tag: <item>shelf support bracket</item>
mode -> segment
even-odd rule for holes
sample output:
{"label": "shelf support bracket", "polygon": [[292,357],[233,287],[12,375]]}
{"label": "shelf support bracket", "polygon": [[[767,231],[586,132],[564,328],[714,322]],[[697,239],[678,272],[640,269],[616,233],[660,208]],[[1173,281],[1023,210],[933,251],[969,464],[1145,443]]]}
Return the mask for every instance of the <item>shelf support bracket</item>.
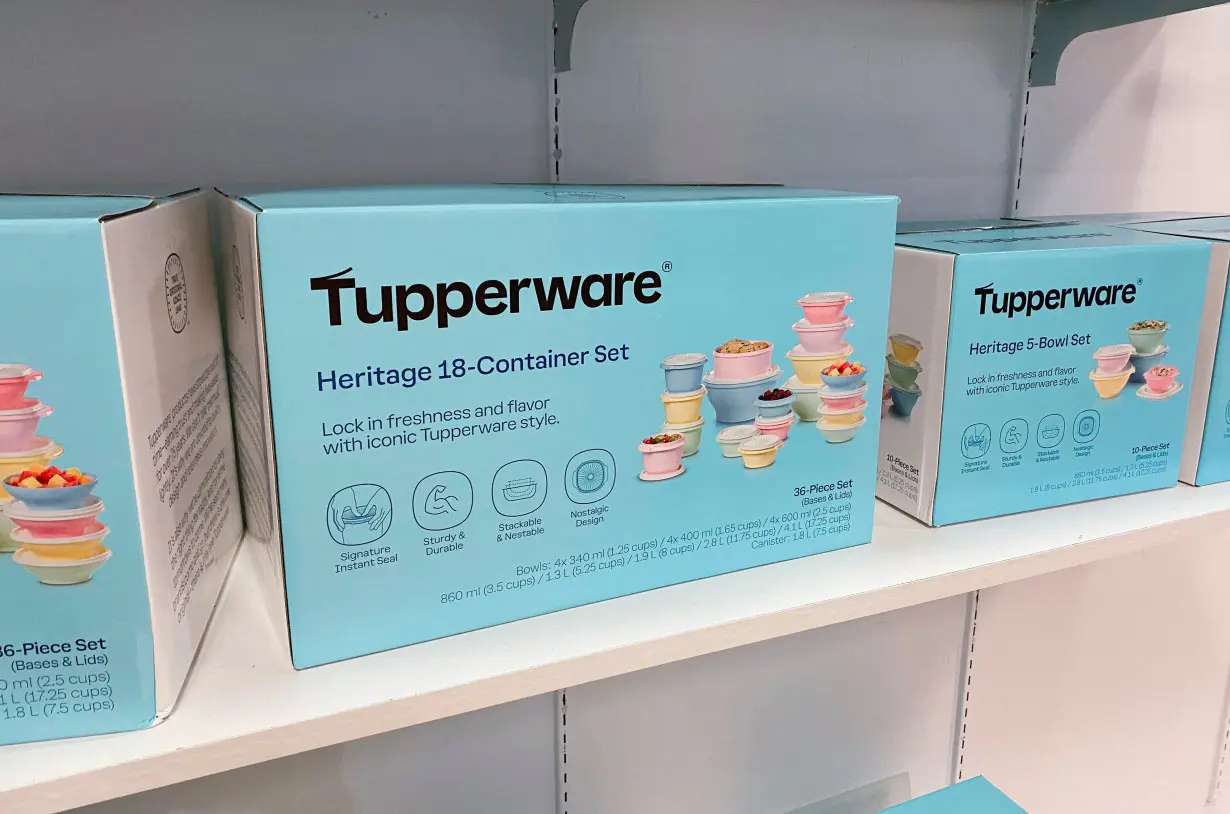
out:
{"label": "shelf support bracket", "polygon": [[571,56],[572,44],[576,21],[582,6],[588,0],[554,0],[554,42],[555,68],[556,72],[565,72],[571,70]]}
{"label": "shelf support bracket", "polygon": [[1056,83],[1058,65],[1063,53],[1074,40],[1082,34],[1223,4],[1228,0],[1040,0],[1037,6],[1034,34],[1034,50],[1030,74],[1031,87],[1052,86]]}

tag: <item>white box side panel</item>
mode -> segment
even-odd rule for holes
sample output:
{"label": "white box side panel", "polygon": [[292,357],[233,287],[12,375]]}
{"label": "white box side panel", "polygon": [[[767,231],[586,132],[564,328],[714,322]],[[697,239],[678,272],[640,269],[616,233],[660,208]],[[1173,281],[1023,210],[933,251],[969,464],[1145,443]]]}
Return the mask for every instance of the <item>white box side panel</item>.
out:
{"label": "white box side panel", "polygon": [[1230,659],[1230,610],[1225,601],[1225,586],[1230,577],[1230,551],[1223,538],[1177,542],[1120,558],[981,591],[973,652],[963,769],[964,776],[986,775],[1029,811],[1044,814],[1082,814],[1094,811],[1121,814],[1195,814],[1202,811],[1221,754]]}
{"label": "white box side panel", "polygon": [[1221,405],[1209,405],[1216,352],[1221,331],[1230,262],[1230,243],[1215,242],[1212,251],[1195,366],[1191,379],[1192,386],[1179,477],[1184,483],[1195,484],[1207,418],[1209,409],[1224,410]]}
{"label": "white box side panel", "polygon": [[741,648],[567,690],[567,814],[680,814],[782,814],[906,772],[912,794],[932,791],[949,783],[964,642],[966,599],[957,597]]}
{"label": "white box side panel", "polygon": [[49,4],[40,0],[5,0],[0,18],[0,69],[4,126],[0,128],[0,178],[6,191],[113,191],[244,185],[295,186],[477,181],[540,181],[546,179],[546,79],[551,57],[549,0],[387,0],[375,6],[330,0],[165,3],[158,0],[100,0]]}
{"label": "white box side panel", "polygon": [[590,0],[579,13],[572,53],[572,71],[559,75],[560,176],[565,182],[770,182],[896,194],[902,197],[902,219],[1002,216],[1014,182],[1031,4],[1022,0],[801,0]]}
{"label": "white box side panel", "polygon": [[553,696],[545,695],[510,704],[364,739],[74,810],[74,814],[343,814],[486,814],[499,811],[514,814],[554,814]]}

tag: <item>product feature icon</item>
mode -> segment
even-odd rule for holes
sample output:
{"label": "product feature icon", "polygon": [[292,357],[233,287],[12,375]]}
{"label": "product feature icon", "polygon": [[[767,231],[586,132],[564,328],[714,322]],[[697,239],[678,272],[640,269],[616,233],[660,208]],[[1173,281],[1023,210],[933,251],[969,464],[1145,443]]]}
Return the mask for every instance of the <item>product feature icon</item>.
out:
{"label": "product feature icon", "polygon": [[571,458],[566,467],[565,474],[565,490],[568,497],[573,503],[586,504],[597,502],[609,496],[615,486],[615,461],[613,455],[605,449],[589,449],[578,453]]}
{"label": "product feature icon", "polygon": [[991,445],[991,430],[988,424],[982,423],[977,423],[969,426],[964,430],[961,440],[961,450],[965,458],[973,460],[981,458],[987,454]]}
{"label": "product feature icon", "polygon": [[1058,446],[1063,439],[1066,427],[1065,419],[1061,415],[1052,414],[1044,417],[1039,423],[1037,438],[1038,446],[1044,449],[1049,449]]}
{"label": "product feature icon", "polygon": [[1072,431],[1073,440],[1078,443],[1088,443],[1094,440],[1100,431],[1100,413],[1095,410],[1085,410],[1078,414],[1074,420]]}
{"label": "product feature icon", "polygon": [[474,496],[472,483],[465,474],[455,471],[440,471],[425,477],[416,485],[413,496],[413,513],[416,523],[425,530],[439,531],[457,527],[468,519],[473,508]]}
{"label": "product feature icon", "polygon": [[351,546],[365,545],[374,542],[387,534],[392,524],[392,500],[387,490],[378,484],[362,483],[345,487],[334,494],[327,508],[326,521],[331,538],[340,545]]}
{"label": "product feature icon", "polygon": [[999,444],[1002,452],[1008,454],[1018,453],[1026,446],[1029,434],[1029,424],[1024,419],[1014,418],[1005,423],[1000,429]]}
{"label": "product feature icon", "polygon": [[547,474],[544,466],[536,460],[525,459],[506,463],[497,470],[492,482],[492,495],[493,505],[500,514],[507,517],[514,517],[530,514],[542,506],[547,494]]}

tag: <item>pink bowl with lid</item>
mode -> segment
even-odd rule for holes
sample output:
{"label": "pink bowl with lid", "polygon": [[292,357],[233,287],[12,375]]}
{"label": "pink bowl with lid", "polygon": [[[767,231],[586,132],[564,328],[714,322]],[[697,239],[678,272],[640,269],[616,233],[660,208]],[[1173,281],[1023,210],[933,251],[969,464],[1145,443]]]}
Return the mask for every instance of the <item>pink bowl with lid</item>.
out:
{"label": "pink bowl with lid", "polygon": [[800,320],[791,327],[798,334],[799,342],[807,352],[814,354],[834,353],[840,351],[845,344],[844,338],[847,330],[854,325],[854,320],[849,317],[845,317],[839,321],[827,324],[815,325],[806,320]]}
{"label": "pink bowl with lid", "polygon": [[20,408],[25,400],[25,394],[28,384],[42,378],[42,373],[34,370],[25,365],[17,364],[0,363],[0,410],[7,410]]}
{"label": "pink bowl with lid", "polygon": [[804,295],[797,303],[803,308],[805,320],[814,325],[830,324],[842,321],[845,306],[854,300],[847,292],[816,292]]}
{"label": "pink bowl with lid", "polygon": [[17,453],[27,450],[36,434],[40,420],[53,412],[52,408],[34,399],[23,398],[18,401],[18,406],[8,409],[0,409],[0,453]]}

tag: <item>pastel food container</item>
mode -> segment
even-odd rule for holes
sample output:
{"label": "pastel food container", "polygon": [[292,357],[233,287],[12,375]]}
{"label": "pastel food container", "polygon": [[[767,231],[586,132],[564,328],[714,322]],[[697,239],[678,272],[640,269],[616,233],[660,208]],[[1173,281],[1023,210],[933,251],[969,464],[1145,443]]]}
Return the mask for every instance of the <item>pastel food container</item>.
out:
{"label": "pastel food container", "polygon": [[744,424],[753,421],[757,415],[757,400],[763,392],[776,386],[781,376],[781,370],[776,366],[771,366],[769,372],[754,378],[735,381],[722,381],[714,377],[714,372],[705,375],[705,388],[710,403],[714,409],[717,422],[724,424]]}
{"label": "pastel food container", "polygon": [[800,420],[810,422],[818,420],[821,402],[819,393],[823,385],[813,385],[803,384],[796,374],[786,381],[785,388],[791,391],[794,395],[793,411]]}
{"label": "pastel food container", "polygon": [[1116,398],[1126,385],[1134,369],[1130,368],[1116,373],[1106,374],[1100,373],[1096,370],[1091,371],[1089,375],[1099,396],[1104,399]]}
{"label": "pastel food container", "polygon": [[1179,373],[1178,369],[1172,366],[1157,366],[1148,370],[1144,375],[1145,381],[1149,390],[1155,393],[1164,393],[1172,387]]}
{"label": "pastel food container", "polygon": [[799,342],[806,351],[814,354],[835,353],[840,351],[845,343],[844,338],[848,329],[854,325],[854,320],[846,316],[840,321],[832,323],[816,325],[804,320],[797,321],[792,327],[798,336]]}
{"label": "pastel food container", "polygon": [[1100,347],[1093,355],[1097,363],[1097,372],[1104,374],[1114,374],[1123,371],[1130,363],[1131,356],[1135,350],[1133,345],[1127,343]]}
{"label": "pastel food container", "polygon": [[754,436],[741,444],[738,448],[746,469],[764,468],[771,465],[775,460],[777,453],[781,446],[781,439],[776,436],[763,434]]}
{"label": "pastel food container", "polygon": [[30,509],[36,511],[61,511],[82,508],[97,485],[97,477],[91,473],[82,473],[91,479],[89,483],[74,486],[31,488],[16,486],[10,482],[11,476],[3,481],[4,488],[13,498],[22,502]]}
{"label": "pastel food container", "polygon": [[892,408],[893,402],[890,394],[890,396],[883,399],[881,403],[881,411],[880,415],[882,419],[886,417]]}
{"label": "pastel food container", "polygon": [[11,497],[4,485],[4,481],[11,476],[16,475],[32,467],[46,467],[55,459],[62,455],[64,450],[47,438],[35,436],[23,451],[11,453],[0,452],[0,501]]}
{"label": "pastel food container", "polygon": [[96,556],[106,550],[102,545],[102,541],[109,533],[109,528],[102,524],[94,522],[80,535],[57,537],[39,537],[24,529],[20,528],[13,532],[13,538],[22,549],[45,559],[66,560],[81,560]]}
{"label": "pastel food container", "polygon": [[665,422],[672,424],[686,424],[694,422],[701,418],[701,408],[706,389],[702,387],[690,392],[676,394],[667,392],[659,396],[665,407]]}
{"label": "pastel food container", "polygon": [[920,341],[906,334],[894,334],[889,337],[891,352],[894,358],[903,365],[913,365],[923,348]]}
{"label": "pastel food container", "polygon": [[722,450],[723,457],[730,458],[736,458],[740,457],[739,447],[746,441],[760,434],[759,430],[755,426],[747,425],[738,425],[724,428],[718,433],[717,440]]}
{"label": "pastel food container", "polygon": [[831,365],[840,363],[848,359],[854,352],[853,346],[847,343],[841,350],[835,353],[819,354],[808,353],[800,344],[795,347],[785,355],[791,363],[796,376],[803,384],[814,385],[822,385],[822,371]]}
{"label": "pastel food container", "polygon": [[802,307],[806,321],[814,325],[823,325],[841,322],[844,315],[844,309],[849,303],[853,302],[853,298],[847,292],[816,292],[807,294],[796,303]]}
{"label": "pastel food container", "polygon": [[643,465],[642,478],[647,477],[651,479],[670,476],[678,472],[682,467],[681,461],[685,442],[684,438],[681,434],[678,439],[666,443],[654,444],[641,443],[638,448],[643,458]]}
{"label": "pastel food container", "polygon": [[9,409],[0,409],[0,453],[15,453],[28,449],[37,431],[38,425],[42,418],[51,415],[53,411],[51,407],[33,399],[24,398],[19,401],[19,405]]}
{"label": "pastel food container", "polygon": [[756,401],[757,415],[760,418],[779,418],[791,413],[795,397],[792,391],[792,395],[783,398],[766,400],[762,397],[758,397]]}
{"label": "pastel food container", "polygon": [[891,354],[886,357],[888,375],[892,382],[906,388],[915,384],[922,370],[921,366],[916,362],[905,364],[898,360]]}
{"label": "pastel food container", "polygon": [[701,418],[692,422],[680,424],[663,423],[660,428],[662,432],[682,435],[684,440],[682,457],[688,457],[694,455],[698,452],[702,434],[702,429],[705,420]]}
{"label": "pastel food container", "polygon": [[19,544],[12,539],[12,534],[17,528],[14,522],[4,513],[3,508],[6,504],[0,504],[0,553],[11,553],[19,549]]}
{"label": "pastel food container", "polygon": [[852,424],[832,424],[824,420],[817,422],[817,428],[824,438],[826,442],[834,444],[849,442],[865,424],[866,418]]}
{"label": "pastel food container", "polygon": [[767,343],[767,347],[759,350],[740,353],[730,353],[714,352],[714,369],[712,373],[714,379],[724,381],[741,381],[766,375],[772,367],[772,343]]}
{"label": "pastel food container", "polygon": [[55,511],[43,511],[33,510],[24,503],[17,500],[12,501],[0,508],[0,512],[18,528],[28,532],[35,538],[47,538],[74,537],[87,534],[97,522],[97,518],[104,508],[103,502],[97,496],[89,496],[80,508]]}
{"label": "pastel food container", "polygon": [[893,384],[890,388],[890,398],[892,405],[892,411],[903,417],[910,417],[921,395],[921,391],[916,384],[909,388],[903,388]]}
{"label": "pastel food container", "polygon": [[795,417],[791,414],[780,418],[767,419],[757,418],[754,423],[755,427],[761,435],[767,435],[776,437],[779,440],[784,442],[787,438],[791,427],[795,421]]}
{"label": "pastel food container", "polygon": [[1169,345],[1162,344],[1151,354],[1133,354],[1130,359],[1133,370],[1128,382],[1139,384],[1145,384],[1145,373],[1152,368],[1161,365],[1169,353]]}
{"label": "pastel food container", "polygon": [[1162,344],[1169,327],[1168,323],[1162,320],[1146,320],[1132,324],[1128,330],[1129,341],[1138,353],[1145,355],[1154,353]]}
{"label": "pastel food container", "polygon": [[26,550],[21,550],[13,555],[13,561],[24,568],[36,577],[40,583],[56,586],[75,585],[89,581],[93,575],[111,556],[111,551],[105,550],[101,553],[86,559],[72,560],[44,558]]}
{"label": "pastel food container", "polygon": [[862,372],[838,376],[822,374],[821,379],[824,385],[835,390],[853,390],[863,386],[866,375],[866,368]]}
{"label": "pastel food container", "polygon": [[708,359],[706,355],[701,353],[679,353],[666,357],[660,365],[665,373],[665,388],[667,393],[691,393],[702,387],[703,368]]}
{"label": "pastel food container", "polygon": [[823,408],[831,410],[842,410],[856,407],[860,405],[865,406],[865,395],[869,387],[865,383],[855,389],[837,389],[826,386],[821,387],[817,394]]}
{"label": "pastel food container", "polygon": [[42,378],[42,373],[35,371],[26,365],[14,364],[0,364],[0,410],[7,410],[20,408],[24,403],[26,390],[29,383]]}
{"label": "pastel food container", "polygon": [[820,421],[831,427],[846,425],[860,424],[865,421],[864,413],[867,405],[865,400],[860,400],[856,406],[840,409],[834,409],[825,407],[821,409]]}

